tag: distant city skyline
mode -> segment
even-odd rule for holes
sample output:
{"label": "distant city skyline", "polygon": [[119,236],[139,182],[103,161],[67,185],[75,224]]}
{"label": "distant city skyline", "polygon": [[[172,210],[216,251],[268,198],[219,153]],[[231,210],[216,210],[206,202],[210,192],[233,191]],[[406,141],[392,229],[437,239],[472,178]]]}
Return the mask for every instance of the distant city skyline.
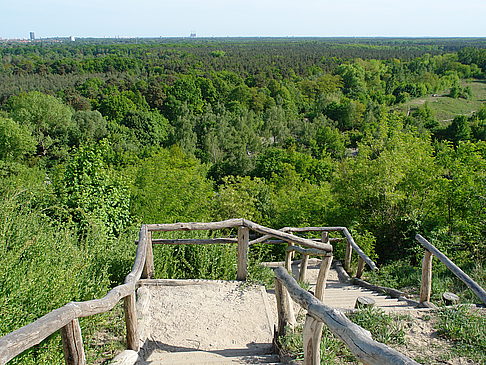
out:
{"label": "distant city skyline", "polygon": [[125,0],[86,0],[80,1],[50,0],[37,1],[29,0],[8,2],[4,0],[0,14],[0,38],[29,38],[30,32],[35,32],[35,38],[58,37],[187,37],[194,32],[199,37],[234,37],[269,36],[273,37],[300,36],[330,37],[341,36],[354,37],[486,37],[486,1],[482,0],[433,0],[425,1],[411,0],[404,2],[377,0],[343,0],[339,1],[321,0],[281,1],[249,0],[209,0],[205,1],[185,0],[172,1],[140,0],[136,2]]}

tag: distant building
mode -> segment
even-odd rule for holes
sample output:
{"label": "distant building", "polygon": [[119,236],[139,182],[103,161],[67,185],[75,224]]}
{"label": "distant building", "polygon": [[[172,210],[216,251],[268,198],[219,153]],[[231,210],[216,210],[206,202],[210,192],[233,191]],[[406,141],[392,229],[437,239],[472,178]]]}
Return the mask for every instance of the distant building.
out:
{"label": "distant building", "polygon": [[34,32],[30,32],[30,39],[31,41],[35,40],[35,36]]}
{"label": "distant building", "polygon": [[74,36],[70,36],[70,41],[74,42],[75,41],[75,37]]}
{"label": "distant building", "polygon": [[190,38],[196,38],[197,34],[196,36],[196,33],[191,33],[190,36]]}

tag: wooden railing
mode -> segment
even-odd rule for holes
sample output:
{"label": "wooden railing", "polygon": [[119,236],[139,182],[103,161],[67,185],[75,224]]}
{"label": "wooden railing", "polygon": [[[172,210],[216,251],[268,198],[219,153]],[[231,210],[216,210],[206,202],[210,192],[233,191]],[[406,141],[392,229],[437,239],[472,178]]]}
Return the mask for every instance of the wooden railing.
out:
{"label": "wooden railing", "polygon": [[[0,365],[3,365],[26,350],[38,344],[57,331],[61,332],[66,365],[84,365],[86,361],[78,318],[104,313],[112,309],[120,300],[124,300],[127,345],[128,349],[138,351],[140,346],[139,341],[135,303],[135,293],[137,282],[142,278],[150,278],[154,276],[153,244],[207,244],[238,243],[237,280],[245,280],[247,276],[248,251],[251,244],[259,240],[249,241],[249,230],[257,232],[268,238],[273,238],[287,242],[293,247],[302,246],[309,250],[314,250],[331,255],[333,246],[326,242],[320,243],[282,231],[265,227],[244,219],[232,219],[226,221],[206,223],[190,223],[156,224],[143,225],[140,230],[135,260],[131,272],[125,277],[125,283],[114,288],[103,298],[82,302],[72,302],[45,315],[34,322],[23,327],[0,338]],[[169,240],[159,239],[152,240],[152,232],[167,231],[217,230],[217,229],[238,228],[238,238],[221,238],[196,240],[192,239]]]}
{"label": "wooden railing", "polygon": [[85,317],[106,312],[112,309],[120,300],[124,299],[125,316],[127,335],[127,348],[138,351],[139,345],[135,304],[135,295],[136,283],[143,275],[149,244],[149,238],[147,226],[143,225],[140,231],[139,240],[135,260],[131,272],[126,276],[125,283],[114,288],[103,298],[82,302],[72,302],[45,315],[34,322],[0,338],[0,364],[4,365],[9,361],[26,350],[38,344],[55,332],[60,330],[63,344],[65,362],[69,365],[82,365],[86,363],[80,326],[77,318]]}
{"label": "wooden railing", "polygon": [[275,282],[278,311],[278,322],[277,335],[283,335],[287,326],[293,324],[290,322],[291,316],[292,304],[287,301],[286,297],[289,296],[307,311],[303,332],[304,342],[304,365],[320,365],[320,345],[323,323],[327,325],[331,332],[341,339],[355,356],[365,364],[376,365],[409,365],[418,363],[386,345],[373,340],[370,333],[351,321],[341,312],[323,304],[322,300],[325,292],[317,293],[315,296],[301,288],[293,277],[284,268],[280,267],[275,270]]}
{"label": "wooden railing", "polygon": [[346,241],[346,247],[344,261],[344,269],[351,275],[351,263],[353,250],[358,256],[358,265],[355,277],[360,279],[364,270],[365,264],[367,264],[371,270],[376,271],[378,269],[375,263],[363,251],[356,243],[349,231],[346,227],[286,227],[281,231],[293,233],[312,232],[322,232],[322,236],[321,241],[325,243],[340,240],[342,238],[328,238],[328,232],[340,232],[343,234]]}
{"label": "wooden railing", "polygon": [[420,304],[428,305],[430,302],[432,283],[432,262],[433,256],[435,256],[462,281],[477,295],[484,304],[486,304],[486,291],[482,288],[456,265],[445,255],[418,233],[415,238],[425,248],[425,252],[422,264],[422,277],[420,293]]}

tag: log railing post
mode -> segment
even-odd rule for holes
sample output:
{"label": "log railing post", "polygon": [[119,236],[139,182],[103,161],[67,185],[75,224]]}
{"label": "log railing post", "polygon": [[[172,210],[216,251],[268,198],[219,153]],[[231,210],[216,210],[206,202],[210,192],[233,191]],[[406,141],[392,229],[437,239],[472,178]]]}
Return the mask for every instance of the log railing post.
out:
{"label": "log railing post", "polygon": [[[285,261],[285,265],[284,266],[291,275],[292,275],[292,261],[294,253],[294,251],[289,250],[287,251],[286,252]],[[288,246],[289,246],[293,245],[289,243]]]}
{"label": "log railing post", "polygon": [[322,333],[323,326],[323,322],[315,319],[307,314],[304,326],[303,333],[304,359],[304,365],[320,365],[320,345]]}
{"label": "log railing post", "polygon": [[248,269],[248,260],[249,238],[249,228],[242,226],[238,228],[238,252],[237,275],[237,280],[243,281],[247,279]]}
{"label": "log railing post", "polygon": [[304,254],[303,253],[299,271],[299,281],[301,282],[305,282],[306,280],[306,276],[308,265],[309,256],[308,254]]}
{"label": "log railing post", "polygon": [[78,319],[74,319],[65,326],[60,330],[62,341],[65,361],[66,365],[85,365],[86,363],[83,342],[82,338],[81,331]]}
{"label": "log railing post", "polygon": [[134,293],[124,298],[124,308],[125,314],[126,330],[127,348],[130,350],[139,351],[138,325],[135,302],[135,293]]}
{"label": "log railing post", "polygon": [[432,262],[433,256],[431,252],[425,249],[425,252],[422,264],[422,276],[420,294],[420,303],[428,302],[430,301],[432,281]]}
{"label": "log railing post", "polygon": [[331,265],[333,256],[330,253],[322,258],[316,284],[315,296],[318,300],[323,301],[327,279]]}
{"label": "log railing post", "polygon": [[352,247],[350,242],[348,241],[350,240],[346,240],[346,248],[344,262],[344,268],[346,272],[350,273],[351,260],[352,254]]}
{"label": "log railing post", "polygon": [[146,233],[147,241],[146,256],[145,263],[142,274],[141,278],[147,279],[148,278],[153,278],[154,276],[154,264],[153,251],[152,236],[152,232],[147,230]]}
{"label": "log railing post", "polygon": [[288,326],[294,326],[296,322],[294,313],[293,308],[293,303],[287,290],[282,284],[281,282],[275,279],[275,291],[277,306],[278,321],[277,328],[276,337],[283,336],[285,335],[287,325]]}
{"label": "log railing post", "polygon": [[365,265],[365,261],[360,257],[358,259],[358,265],[356,274],[356,278],[361,278],[362,274],[363,274]]}

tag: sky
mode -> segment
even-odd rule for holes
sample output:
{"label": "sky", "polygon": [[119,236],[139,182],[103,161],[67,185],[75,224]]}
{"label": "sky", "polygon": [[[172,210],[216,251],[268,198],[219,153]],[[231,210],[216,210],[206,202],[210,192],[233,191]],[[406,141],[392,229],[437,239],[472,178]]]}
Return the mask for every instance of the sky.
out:
{"label": "sky", "polygon": [[0,39],[27,38],[32,30],[37,38],[59,36],[92,37],[185,37],[194,32],[199,37],[225,37],[270,36],[274,37],[301,36],[332,37],[336,36],[433,37],[486,37],[486,0],[283,0],[209,0],[203,1],[187,0],[20,0],[0,0]]}

